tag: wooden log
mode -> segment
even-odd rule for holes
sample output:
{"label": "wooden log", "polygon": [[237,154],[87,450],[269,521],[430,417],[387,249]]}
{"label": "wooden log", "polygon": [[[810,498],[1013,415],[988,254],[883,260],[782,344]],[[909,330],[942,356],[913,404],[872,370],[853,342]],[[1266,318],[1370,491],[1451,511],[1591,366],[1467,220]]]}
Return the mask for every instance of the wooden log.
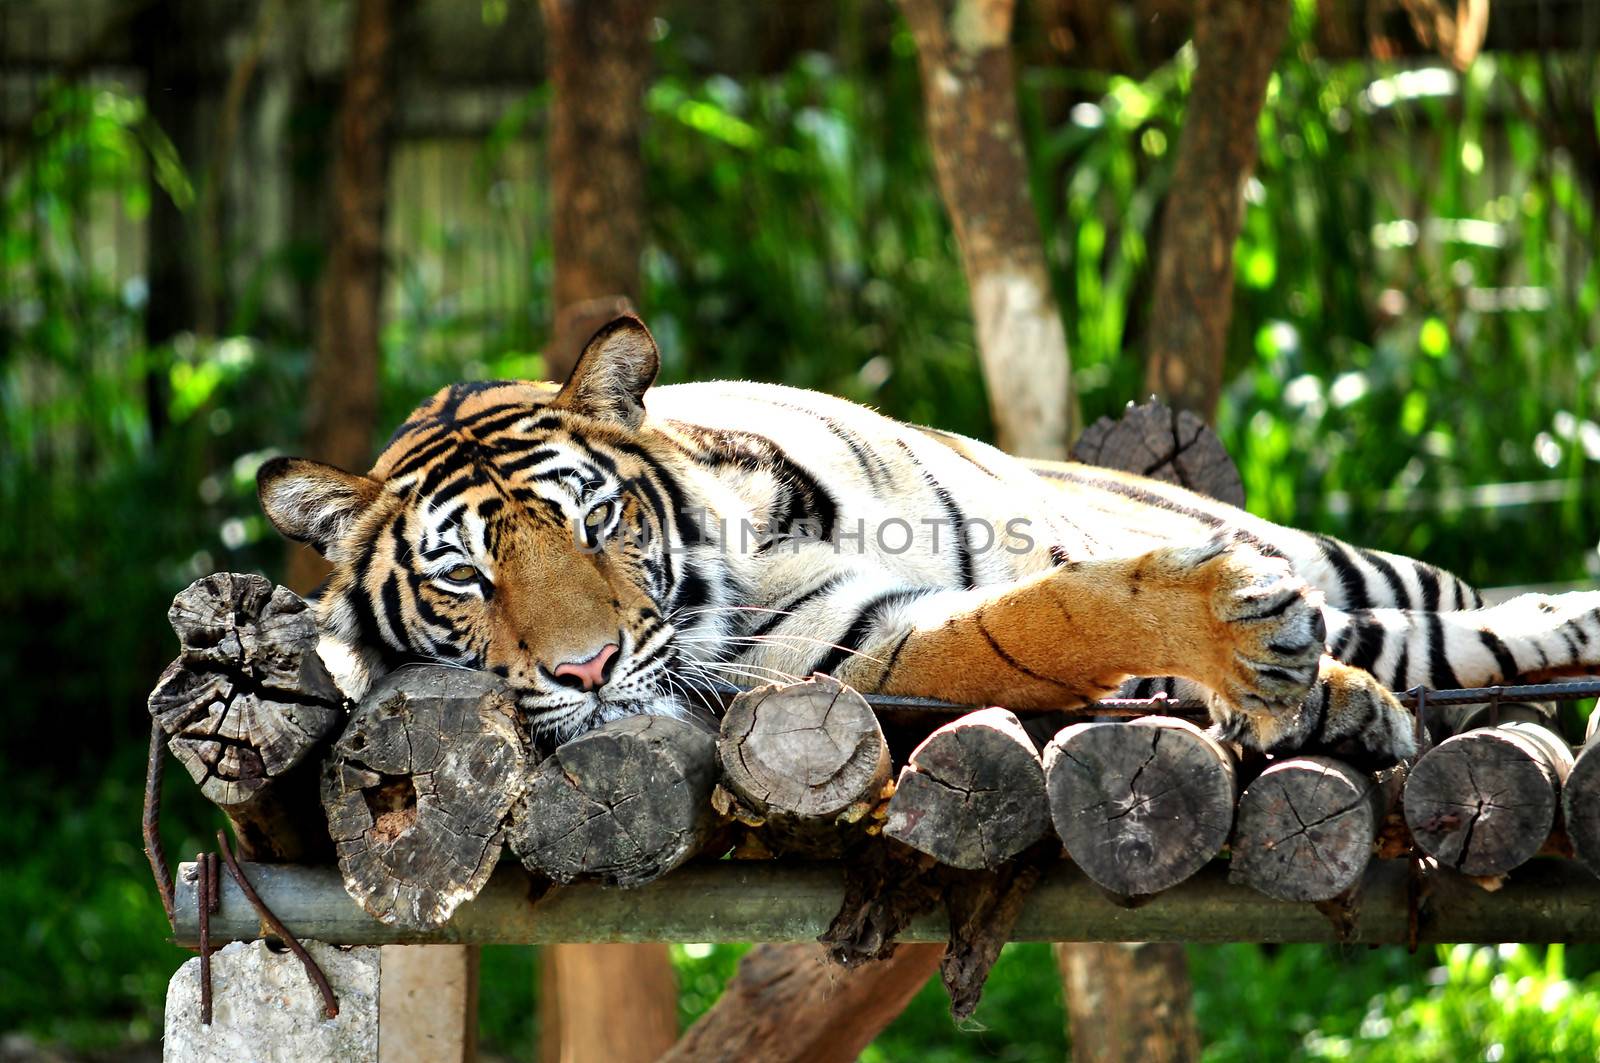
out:
{"label": "wooden log", "polygon": [[[309,938],[341,945],[405,943],[523,944],[641,941],[744,942],[814,941],[840,909],[845,870],[837,863],[707,861],[692,864],[638,889],[623,891],[584,882],[538,895],[539,879],[506,861],[474,900],[464,903],[449,923],[423,932],[375,921],[347,895],[335,867],[253,864],[243,868],[264,901],[289,927]],[[1109,904],[1101,887],[1063,860],[1045,871],[1024,902],[1010,937],[1019,941],[1335,942],[1340,932],[1313,905],[1279,900],[1229,884],[1220,862],[1136,907]],[[1550,942],[1600,939],[1600,881],[1573,861],[1534,860],[1492,893],[1443,868],[1429,875],[1418,931],[1419,942]],[[1361,881],[1361,904],[1348,941],[1405,944],[1415,884],[1406,861],[1374,861]],[[261,937],[260,919],[226,874],[221,883],[220,910],[209,918],[214,943]],[[184,864],[177,875],[176,941],[187,948],[198,942],[194,864]],[[933,910],[913,918],[899,935],[903,942],[946,942],[951,930],[945,913]]]}
{"label": "wooden log", "polygon": [[323,775],[323,802],[346,890],[377,920],[412,929],[427,929],[442,924],[486,882],[500,856],[505,822],[526,781],[527,745],[513,701],[501,680],[487,673],[439,666],[414,666],[398,670],[382,679],[359,705],[326,762]]}
{"label": "wooden log", "polygon": [[1003,709],[991,708],[973,712],[936,730],[915,749],[901,773],[887,811],[884,834],[954,867],[969,869],[994,868],[1040,839],[1049,830],[1049,812],[1045,796],[1044,775],[1037,752],[1015,715]]}
{"label": "wooden log", "polygon": [[168,747],[209,799],[219,805],[230,820],[245,855],[254,860],[303,860],[324,857],[331,852],[316,806],[314,756],[343,717],[344,699],[316,653],[318,634],[307,604],[295,594],[256,575],[216,573],[193,583],[175,597],[168,618],[181,643],[181,655],[168,666],[149,697],[148,709],[168,736]]}
{"label": "wooden log", "polygon": [[760,1060],[769,1063],[847,1063],[854,1060],[885,1026],[897,1017],[938,966],[943,950],[936,944],[908,945],[889,956],[843,973],[826,962],[823,948],[813,943],[759,945],[747,953],[717,1004],[700,1018],[662,1059],[661,1063]]}
{"label": "wooden log", "polygon": [[662,876],[696,855],[711,836],[717,821],[709,800],[717,775],[716,739],[698,723],[661,716],[633,716],[609,722],[562,745],[530,774],[527,787],[514,805],[507,841],[525,865],[563,884],[591,876],[613,885],[636,886]]}
{"label": "wooden log", "polygon": [[1232,754],[1190,722],[1168,717],[1148,717],[1126,723],[1083,723],[1063,728],[1046,747],[1043,761],[1052,820],[1071,857],[1093,880],[1116,894],[1131,897],[1158,893],[1188,878],[1220,851],[1232,827],[1236,789]]}
{"label": "wooden log", "polygon": [[1404,817],[1416,843],[1442,864],[1472,876],[1499,876],[1519,866],[1538,852],[1553,828],[1560,803],[1560,789],[1573,764],[1572,752],[1553,732],[1535,723],[1516,722],[1475,730],[1449,738],[1420,758],[1409,772],[1404,790]]}
{"label": "wooden log", "polygon": [[1562,804],[1566,828],[1576,858],[1594,874],[1600,875],[1600,708],[1590,713],[1585,743],[1562,788]]}
{"label": "wooden log", "polygon": [[741,817],[761,822],[764,838],[775,851],[839,851],[844,846],[835,825],[857,822],[880,801],[890,777],[890,752],[874,713],[860,694],[829,676],[819,675],[798,684],[765,686],[736,696],[724,714],[717,750],[726,786],[741,805]]}
{"label": "wooden log", "polygon": [[1073,461],[1136,473],[1185,487],[1242,508],[1246,499],[1238,470],[1216,433],[1199,416],[1187,410],[1175,411],[1157,399],[1129,405],[1123,416],[1115,420],[1105,416],[1085,429],[1071,450]]}
{"label": "wooden log", "polygon": [[1374,843],[1388,803],[1385,788],[1371,775],[1329,757],[1304,756],[1275,762],[1247,785],[1239,799],[1231,847],[1230,881],[1251,886],[1266,895],[1292,901],[1320,901],[1335,897],[1356,883],[1372,857]]}

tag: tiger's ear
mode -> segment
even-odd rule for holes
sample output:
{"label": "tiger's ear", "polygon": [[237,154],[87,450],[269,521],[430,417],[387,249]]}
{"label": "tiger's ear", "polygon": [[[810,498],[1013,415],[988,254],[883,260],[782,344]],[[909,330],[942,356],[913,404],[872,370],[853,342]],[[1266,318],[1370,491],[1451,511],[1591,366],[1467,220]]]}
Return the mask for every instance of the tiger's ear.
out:
{"label": "tiger's ear", "polygon": [[339,541],[355,519],[375,501],[381,491],[381,483],[368,477],[345,472],[331,465],[300,458],[277,457],[265,462],[257,472],[258,496],[264,513],[279,532],[290,539],[309,544],[326,557],[331,546]]}
{"label": "tiger's ear", "polygon": [[637,428],[644,418],[643,396],[656,378],[660,360],[656,343],[643,322],[634,315],[624,315],[603,326],[587,343],[572,373],[554,403],[587,415],[619,422],[629,428]]}

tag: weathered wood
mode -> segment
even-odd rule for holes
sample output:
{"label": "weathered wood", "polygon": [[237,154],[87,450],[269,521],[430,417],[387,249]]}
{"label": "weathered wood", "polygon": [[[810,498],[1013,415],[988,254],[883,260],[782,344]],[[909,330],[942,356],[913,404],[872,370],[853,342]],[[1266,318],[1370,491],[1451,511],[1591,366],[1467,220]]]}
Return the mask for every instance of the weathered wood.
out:
{"label": "weathered wood", "polygon": [[1004,709],[988,708],[967,715],[936,730],[915,749],[901,773],[887,811],[884,834],[952,866],[967,869],[994,868],[1040,839],[1050,826],[1044,775],[1036,749],[1015,716]]}
{"label": "weathered wood", "polygon": [[1055,952],[1065,991],[1073,1063],[1183,1063],[1199,1059],[1199,1037],[1192,1007],[1185,1006],[1192,992],[1186,952],[1181,948],[1153,942],[1057,945]]}
{"label": "weathered wood", "polygon": [[1570,749],[1551,731],[1535,723],[1516,722],[1455,735],[1428,752],[1409,771],[1404,791],[1404,816],[1416,843],[1440,863],[1473,876],[1498,876],[1518,867],[1538,852],[1555,824],[1561,786],[1574,763]]}
{"label": "weathered wood", "polygon": [[[448,924],[420,933],[372,919],[345,893],[336,868],[253,864],[243,868],[267,905],[304,937],[340,944],[431,942],[498,944],[652,941],[746,942],[814,941],[840,908],[845,870],[838,864],[712,861],[693,864],[638,889],[622,891],[588,883],[556,888],[537,898],[539,880],[506,861],[474,900],[464,903]],[[1011,936],[1018,941],[1337,941],[1339,933],[1313,905],[1278,900],[1228,883],[1221,862],[1135,907],[1109,903],[1101,888],[1066,861],[1046,870],[1023,904]],[[1530,862],[1493,894],[1445,868],[1428,875],[1418,934],[1419,942],[1546,942],[1600,939],[1600,881],[1573,861],[1543,860]],[[1407,861],[1375,861],[1364,876],[1350,940],[1359,943],[1405,943],[1408,939],[1408,911],[1413,883]],[[213,942],[260,937],[260,921],[229,877],[223,876],[219,912],[210,918]],[[198,941],[193,864],[185,864],[177,877],[177,942],[190,948]],[[933,911],[913,918],[900,935],[902,942],[947,941],[950,927],[944,913]]]}
{"label": "weathered wood", "polygon": [[589,876],[620,886],[639,886],[669,872],[697,854],[717,823],[709,798],[717,776],[716,739],[698,723],[660,716],[631,716],[605,724],[562,745],[532,773],[513,810],[507,841],[524,864],[564,884]]}
{"label": "weathered wood", "polygon": [[1232,754],[1190,722],[1168,717],[1148,717],[1127,723],[1084,723],[1065,727],[1046,747],[1043,760],[1052,819],[1071,857],[1095,882],[1124,897],[1154,894],[1184,881],[1219,852],[1232,827],[1236,787]]}
{"label": "weathered wood", "polygon": [[746,955],[718,1003],[691,1027],[668,1054],[661,1057],[662,1063],[760,1060],[766,1063],[845,1063],[853,1061],[884,1027],[897,1017],[939,964],[942,948],[933,944],[909,945],[890,956],[843,975],[825,961],[824,950],[816,944],[761,944]]}
{"label": "weathered wood", "polygon": [[398,670],[382,679],[359,705],[326,762],[323,775],[323,801],[346,889],[374,918],[414,930],[438,926],[484,885],[500,856],[505,822],[526,781],[527,744],[513,702],[502,681],[487,673],[439,666],[414,666]]}
{"label": "weathered wood", "polygon": [[343,698],[316,652],[318,633],[306,602],[255,574],[217,573],[196,581],[175,597],[168,618],[181,643],[181,655],[168,666],[149,697],[148,708],[168,737],[168,747],[208,798],[224,809],[247,856],[255,860],[306,860],[331,852],[316,807],[313,751],[319,750],[343,716]]}
{"label": "weathered wood", "polygon": [[1238,469],[1215,432],[1199,416],[1188,410],[1173,410],[1157,399],[1130,405],[1118,420],[1102,417],[1084,431],[1071,450],[1071,460],[1135,473],[1182,486],[1242,508],[1246,501]]}
{"label": "weathered wood", "polygon": [[843,846],[835,825],[859,822],[881,799],[890,777],[890,751],[874,713],[860,694],[829,676],[819,675],[799,684],[765,686],[736,696],[724,714],[717,748],[726,786],[740,804],[740,817],[761,823],[764,840],[777,852],[794,849],[814,853]]}
{"label": "weathered wood", "polygon": [[1585,744],[1562,787],[1562,802],[1566,829],[1576,857],[1596,875],[1600,875],[1600,710],[1591,712]]}
{"label": "weathered wood", "polygon": [[1275,762],[1247,785],[1239,799],[1231,847],[1230,881],[1250,886],[1270,896],[1293,901],[1322,901],[1342,893],[1359,879],[1373,855],[1374,842],[1388,804],[1387,792],[1377,779],[1342,762],[1323,756],[1304,756]]}

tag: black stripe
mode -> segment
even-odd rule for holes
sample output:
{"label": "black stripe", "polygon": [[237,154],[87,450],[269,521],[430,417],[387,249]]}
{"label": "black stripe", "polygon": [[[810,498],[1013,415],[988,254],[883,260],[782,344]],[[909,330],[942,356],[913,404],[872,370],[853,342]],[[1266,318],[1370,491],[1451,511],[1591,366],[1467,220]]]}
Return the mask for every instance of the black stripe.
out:
{"label": "black stripe", "polygon": [[1395,568],[1380,555],[1372,551],[1360,550],[1360,556],[1375,568],[1389,586],[1393,600],[1389,604],[1397,608],[1410,608],[1412,604],[1409,593]]}
{"label": "black stripe", "polygon": [[1390,684],[1391,689],[1402,690],[1407,688],[1409,668],[1409,639],[1403,636],[1401,642],[1401,651],[1393,673],[1394,677]]}
{"label": "black stripe", "polygon": [[1437,611],[1440,599],[1440,574],[1438,570],[1430,565],[1419,563],[1416,570],[1423,593],[1423,609],[1430,612]]}
{"label": "black stripe", "polygon": [[903,649],[914,633],[914,630],[908,630],[896,643],[878,679],[878,685],[880,689],[887,683],[897,663]]}
{"label": "black stripe", "polygon": [[1343,592],[1343,600],[1334,604],[1356,609],[1371,608],[1371,603],[1360,571],[1347,554],[1348,546],[1326,535],[1313,535],[1314,539],[1318,542],[1324,556],[1334,570]]}
{"label": "black stripe", "polygon": [[1116,480],[1104,479],[1080,472],[1057,468],[1033,468],[1034,472],[1047,478],[1060,479],[1095,487],[1138,500],[1150,505],[1189,517],[1213,528],[1220,528],[1228,524],[1227,520],[1214,514],[1199,510],[1135,485]]}
{"label": "black stripe", "polygon": [[1441,619],[1438,613],[1425,613],[1428,621],[1430,686],[1434,689],[1459,689],[1461,684],[1445,652],[1445,637]]}
{"label": "black stripe", "polygon": [[1068,684],[1037,672],[1028,667],[1014,657],[1002,647],[984,623],[981,611],[972,619],[992,650],[1002,661],[1015,670],[1033,679],[1064,689],[1070,689]]}
{"label": "black stripe", "polygon": [[863,644],[874,625],[879,622],[883,611],[898,604],[925,596],[933,591],[927,588],[903,588],[878,594],[860,606],[851,623],[835,645],[829,648],[808,671],[830,674]]}
{"label": "black stripe", "polygon": [[1479,630],[1479,637],[1484,646],[1495,657],[1501,682],[1514,678],[1521,673],[1514,656],[1504,642],[1493,632],[1485,628]]}
{"label": "black stripe", "polygon": [[777,610],[754,629],[748,633],[750,637],[760,637],[770,633],[779,625],[788,619],[799,609],[817,597],[831,590],[839,585],[843,577],[834,576],[789,602],[786,606]]}
{"label": "black stripe", "polygon": [[1362,628],[1355,648],[1347,662],[1352,666],[1371,673],[1374,669],[1384,649],[1385,641],[1383,627],[1374,621],[1369,620]]}

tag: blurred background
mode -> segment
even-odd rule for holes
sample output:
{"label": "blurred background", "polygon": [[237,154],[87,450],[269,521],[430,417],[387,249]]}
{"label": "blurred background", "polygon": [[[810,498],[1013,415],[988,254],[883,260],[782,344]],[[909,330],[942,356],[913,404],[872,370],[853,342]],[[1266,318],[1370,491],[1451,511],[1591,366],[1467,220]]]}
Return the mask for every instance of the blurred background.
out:
{"label": "blurred background", "polygon": [[[672,0],[626,4],[636,51],[600,39],[560,52],[535,0],[0,0],[0,686],[9,813],[0,818],[0,1059],[154,1056],[166,981],[185,954],[171,947],[137,837],[148,689],[177,646],[163,618],[173,593],[211,570],[259,571],[281,580],[291,559],[255,507],[253,472],[271,454],[315,451],[361,466],[419,397],[456,379],[540,376],[565,355],[555,262],[563,240],[562,158],[552,147],[552,84],[587,73],[639,84],[637,215],[621,283],[661,341],[665,381],[744,376],[828,390],[922,423],[994,438],[961,255],[934,173],[914,39],[891,0]],[[1592,583],[1600,572],[1600,266],[1595,259],[1600,183],[1600,5],[1567,0],[1294,0],[1259,119],[1259,159],[1246,186],[1215,420],[1258,514],[1439,562],[1481,586]],[[1196,60],[1187,0],[1024,0],[1011,31],[1020,133],[1049,279],[1064,325],[1080,425],[1143,397],[1161,233]],[[1600,1054],[1600,946],[1359,950],[1241,945],[1188,950],[1206,1059],[1591,1059]],[[970,1027],[955,1028],[933,986],[869,1049],[867,1059],[1060,1059],[1066,1050],[1059,977],[1047,946],[1010,946]],[[537,1056],[534,950],[485,949],[480,1034],[485,1051],[522,1060]],[[684,1022],[713,1003],[740,950],[674,945]],[[166,819],[168,852],[188,858],[216,824],[191,785],[172,771]]]}

